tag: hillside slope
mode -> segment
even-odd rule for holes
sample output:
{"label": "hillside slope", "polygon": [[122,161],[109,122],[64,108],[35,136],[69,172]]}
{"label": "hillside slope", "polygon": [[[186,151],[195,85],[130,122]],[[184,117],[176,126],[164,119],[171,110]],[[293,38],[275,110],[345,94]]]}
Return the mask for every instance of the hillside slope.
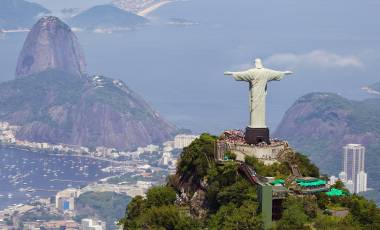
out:
{"label": "hillside slope", "polygon": [[174,126],[162,119],[142,98],[127,87],[123,82],[100,76],[87,77],[85,76],[79,77],[55,70],[51,70],[0,84],[0,119],[22,127],[17,131],[17,138],[37,142],[60,143],[87,146],[103,146],[129,150],[152,143],[160,143],[170,138],[176,130]]}
{"label": "hillside slope", "polygon": [[[169,176],[167,185],[154,187],[148,190],[145,197],[139,196],[134,197],[127,208],[125,217],[120,221],[124,226],[124,230],[131,229],[224,229],[229,230],[244,229],[249,230],[262,229],[285,230],[309,230],[314,229],[345,230],[380,229],[380,209],[373,203],[359,196],[347,194],[340,181],[331,187],[335,190],[339,189],[345,195],[335,196],[330,196],[320,191],[301,195],[291,191],[287,192],[287,196],[280,202],[273,199],[278,215],[273,216],[273,223],[264,224],[264,218],[260,210],[260,186],[251,183],[249,179],[240,169],[241,162],[234,161],[233,157],[229,160],[221,162],[214,161],[214,142],[218,138],[207,134],[203,134],[189,146],[184,149],[180,157],[176,175]],[[289,166],[277,163],[270,166],[266,166],[253,157],[246,157],[245,164],[250,166],[260,176],[274,176],[278,178],[284,178],[291,175],[291,170]],[[318,169],[303,155],[296,153],[297,160],[303,175],[318,177]]]}
{"label": "hillside slope", "polygon": [[362,144],[367,148],[366,157],[366,167],[369,177],[369,186],[380,190],[380,182],[376,179],[380,177],[380,173],[378,169],[380,162],[380,99],[370,99],[362,101],[352,101],[331,93],[313,93],[304,96],[297,100],[287,112],[275,133],[274,136],[286,139],[292,146],[309,155],[312,160],[325,172],[337,174],[342,168],[342,158],[343,146],[349,143],[358,143]]}

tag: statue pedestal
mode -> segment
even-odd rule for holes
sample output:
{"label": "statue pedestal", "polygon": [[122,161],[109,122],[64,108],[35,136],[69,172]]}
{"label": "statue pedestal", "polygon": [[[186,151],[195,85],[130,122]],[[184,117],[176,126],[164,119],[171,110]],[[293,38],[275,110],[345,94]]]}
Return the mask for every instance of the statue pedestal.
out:
{"label": "statue pedestal", "polygon": [[262,142],[266,142],[269,146],[270,143],[269,130],[268,128],[253,128],[247,127],[246,129],[245,136],[245,140],[248,144],[252,144],[254,145]]}

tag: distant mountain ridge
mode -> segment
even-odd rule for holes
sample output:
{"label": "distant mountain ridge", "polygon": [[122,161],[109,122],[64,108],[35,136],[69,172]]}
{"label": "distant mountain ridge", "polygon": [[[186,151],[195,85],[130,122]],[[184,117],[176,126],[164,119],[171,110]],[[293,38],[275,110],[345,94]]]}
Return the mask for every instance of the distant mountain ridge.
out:
{"label": "distant mountain ridge", "polygon": [[22,0],[0,0],[0,29],[10,29],[29,28],[37,21],[39,16],[50,13],[50,11],[38,4],[29,2]]}
{"label": "distant mountain ridge", "polygon": [[307,154],[310,154],[310,157],[323,171],[336,174],[342,169],[342,159],[343,146],[349,143],[358,143],[363,144],[366,148],[366,168],[368,172],[369,180],[369,186],[374,188],[380,191],[380,183],[378,179],[380,175],[378,168],[380,164],[380,99],[375,98],[361,101],[357,101],[349,100],[333,93],[311,93],[300,98],[290,107],[277,129],[274,136],[286,139],[293,146]]}
{"label": "distant mountain ridge", "polygon": [[380,92],[380,82],[374,84],[370,87],[377,91]]}
{"label": "distant mountain ridge", "polygon": [[149,21],[143,17],[137,15],[133,13],[122,10],[112,5],[100,5],[91,8],[75,16],[69,20],[69,24],[74,27],[91,30],[98,29],[123,28],[133,28],[140,25],[146,24]]}
{"label": "distant mountain ridge", "polygon": [[380,94],[380,82],[378,82],[370,86],[370,88],[376,91]]}
{"label": "distant mountain ridge", "polygon": [[[131,90],[124,82],[98,75],[92,76],[82,73],[81,66],[82,58],[71,59],[74,54],[78,54],[79,45],[68,26],[56,17],[48,17],[40,20],[30,33],[19,59],[21,67],[17,72],[22,74],[18,75],[15,80],[6,82],[0,84],[0,121],[6,121],[13,125],[19,126],[15,136],[19,140],[26,140],[36,142],[45,142],[53,144],[66,144],[90,147],[102,146],[124,150],[132,150],[138,147],[154,143],[159,144],[171,138],[177,132],[177,128],[165,120],[140,96]],[[29,63],[36,68],[29,68]],[[34,58],[28,58],[30,54]]]}

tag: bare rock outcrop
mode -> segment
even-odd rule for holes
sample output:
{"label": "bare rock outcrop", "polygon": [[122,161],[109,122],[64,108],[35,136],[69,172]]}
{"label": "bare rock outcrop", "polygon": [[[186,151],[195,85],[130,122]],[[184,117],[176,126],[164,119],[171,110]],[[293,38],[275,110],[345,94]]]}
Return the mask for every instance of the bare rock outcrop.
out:
{"label": "bare rock outcrop", "polygon": [[33,27],[28,35],[18,59],[16,71],[16,78],[24,77],[39,73],[47,70],[54,69],[63,71],[73,75],[82,75],[85,70],[85,58],[77,38],[69,26],[56,17],[48,16],[40,19]]}

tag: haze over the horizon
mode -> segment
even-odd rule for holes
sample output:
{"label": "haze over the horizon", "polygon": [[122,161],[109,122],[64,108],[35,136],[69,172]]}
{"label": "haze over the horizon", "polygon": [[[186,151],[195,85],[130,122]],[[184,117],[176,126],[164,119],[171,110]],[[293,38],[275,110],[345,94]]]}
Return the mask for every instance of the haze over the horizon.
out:
{"label": "haze over the horizon", "polygon": [[64,0],[66,1],[58,0],[28,0],[31,2],[39,3],[50,10],[54,10],[68,8],[89,8],[89,7],[101,4],[106,4],[111,2],[111,0]]}
{"label": "haze over the horizon", "polygon": [[[88,58],[88,69],[90,73],[102,73],[108,76],[122,79],[134,89],[145,97],[166,117],[180,126],[192,129],[197,132],[206,131],[217,133],[225,128],[244,127],[247,121],[247,90],[245,85],[234,82],[222,75],[225,70],[242,70],[250,67],[255,57],[262,57],[265,66],[276,69],[289,69],[295,72],[294,76],[279,83],[269,85],[268,106],[269,127],[275,128],[287,108],[299,97],[307,93],[317,91],[327,91],[341,94],[352,99],[360,99],[368,97],[360,88],[379,80],[377,67],[380,63],[380,47],[378,40],[380,33],[380,22],[377,18],[380,2],[367,0],[358,2],[340,0],[331,2],[311,1],[291,1],[209,0],[191,0],[169,4],[148,15],[153,25],[130,32],[112,34],[76,33]],[[1,68],[5,71],[0,80],[12,79],[17,56],[23,40],[23,35],[19,35],[0,41],[0,48],[9,49],[6,56],[0,54]],[[51,9],[74,7],[84,8],[109,2],[105,0],[93,1],[83,1],[33,0]],[[173,18],[178,18],[199,23],[197,26],[177,27],[165,24]]]}

